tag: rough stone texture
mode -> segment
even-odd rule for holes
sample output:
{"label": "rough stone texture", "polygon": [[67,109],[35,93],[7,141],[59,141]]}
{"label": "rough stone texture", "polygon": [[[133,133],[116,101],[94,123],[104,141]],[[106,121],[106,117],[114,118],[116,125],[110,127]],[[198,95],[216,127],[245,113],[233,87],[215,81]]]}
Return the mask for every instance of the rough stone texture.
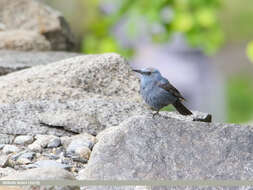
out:
{"label": "rough stone texture", "polygon": [[16,1],[2,0],[0,2],[0,20],[4,27],[2,27],[5,31],[14,30],[16,29],[21,30],[28,30],[33,31],[45,37],[50,43],[51,48],[54,50],[73,50],[75,45],[75,41],[72,34],[69,29],[68,25],[63,17],[58,11],[54,10],[38,1],[34,0],[20,0]]}
{"label": "rough stone texture", "polygon": [[[171,180],[182,179],[231,179],[252,180],[253,163],[252,165],[253,151],[252,145],[253,141],[252,131],[253,133],[253,126],[244,126],[229,124],[180,121],[180,120],[161,117],[153,119],[146,116],[136,116],[125,121],[117,127],[111,128],[105,131],[93,149],[90,159],[83,175],[80,179],[86,179],[117,180],[132,179],[136,180],[141,179],[167,179]],[[94,189],[90,187],[86,189]]]}
{"label": "rough stone texture", "polygon": [[[0,180],[73,180],[75,179],[72,174],[64,169],[63,169],[56,167],[52,167],[48,168],[37,168],[28,170],[21,172],[17,172],[8,176],[1,178]],[[45,186],[44,185],[43,190],[78,190],[81,188],[74,186],[67,186],[63,187],[51,186]],[[24,186],[26,187],[22,187],[22,189],[27,190],[40,190],[40,187],[38,186]]]}
{"label": "rough stone texture", "polygon": [[51,50],[51,46],[49,42],[47,41],[45,37],[38,33],[33,31],[13,30],[11,31],[7,31],[1,32],[0,30],[0,50],[10,50],[29,51],[47,51]]}
{"label": "rough stone texture", "polygon": [[[21,102],[13,104],[0,105],[0,130],[3,137],[6,133],[6,137],[2,139],[0,144],[5,144],[7,140],[11,144],[8,134],[21,135],[51,134],[57,136],[69,136],[78,133],[84,132],[96,135],[97,134],[106,128],[116,126],[129,117],[137,115],[149,114],[149,117],[152,117],[152,112],[143,105],[135,102],[128,102],[117,99],[114,100],[105,98],[90,98],[85,100],[73,100],[58,102],[60,101],[43,101]],[[161,116],[155,116],[158,117],[176,118],[187,121],[191,121],[198,116],[197,114],[192,117],[180,117],[177,113],[161,112]],[[29,147],[34,145],[30,144]]]}
{"label": "rough stone texture", "polygon": [[40,160],[38,161],[33,164],[32,165],[31,163],[32,167],[41,168],[48,168],[55,167],[63,169],[68,169],[72,167],[73,166],[65,165],[67,164],[62,164],[56,161],[52,160]]}
{"label": "rough stone texture", "polygon": [[40,123],[49,126],[56,126],[61,127],[68,131],[71,131],[77,133],[87,132],[95,135],[99,132],[108,127],[117,126],[121,122],[131,116],[142,113],[145,113],[145,108],[143,105],[133,102],[133,103],[120,100],[115,100],[95,98],[90,98],[83,101],[68,101],[65,105],[66,108],[63,108],[64,104],[58,106],[58,109],[50,110],[40,114],[39,117]]}
{"label": "rough stone texture", "polygon": [[3,149],[2,148],[2,152],[6,154],[15,153],[20,151],[20,148],[16,147],[18,146],[12,145],[7,145],[9,144],[5,145]]}
{"label": "rough stone texture", "polygon": [[43,100],[42,102],[37,104],[33,104],[28,102],[21,102],[16,104],[12,104],[0,105],[0,129],[1,133],[0,137],[0,144],[10,144],[14,141],[14,136],[9,135],[11,134],[16,135],[26,135],[45,134],[49,134],[59,136],[68,135],[66,136],[73,134],[70,132],[68,132],[64,130],[55,128],[50,128],[46,126],[41,125],[38,118],[38,114],[45,111],[49,109],[49,107],[54,108],[55,104],[44,103]]}
{"label": "rough stone texture", "polygon": [[63,100],[72,98],[77,99],[81,99],[94,96],[102,96],[113,97],[128,98],[128,100],[132,101],[141,99],[138,93],[139,87],[139,81],[135,74],[131,70],[130,66],[125,59],[117,54],[102,54],[98,55],[88,55],[71,58],[44,66],[39,66],[9,74],[5,76],[0,77],[0,103],[12,103],[23,100],[46,99],[59,99]]}
{"label": "rough stone texture", "polygon": [[[0,130],[2,134],[0,134],[0,144],[11,144],[13,141],[15,137],[14,135],[9,135],[8,133],[4,133],[3,131],[3,134],[1,130]],[[0,122],[2,125],[3,123]],[[2,118],[2,115],[1,116]]]}
{"label": "rough stone texture", "polygon": [[59,61],[64,59],[81,55],[81,54],[65,52],[58,52],[60,51],[54,52],[31,52],[13,51],[1,50],[0,53],[0,76],[3,75],[16,71],[29,68],[35,66],[41,65],[45,65],[54,62]]}
{"label": "rough stone texture", "polygon": [[36,135],[35,137],[36,141],[35,141],[27,147],[31,150],[40,152],[40,150],[41,152],[43,148],[47,147],[48,143],[49,143],[53,140],[57,139],[57,137],[53,135]]}
{"label": "rough stone texture", "polygon": [[19,135],[21,136],[17,136],[14,141],[15,144],[26,145],[27,144],[31,144],[32,143],[34,139],[33,136],[23,135]]}
{"label": "rough stone texture", "polygon": [[38,168],[27,170],[23,172],[16,172],[16,174],[15,174],[1,178],[1,180],[24,180],[28,179],[33,180],[31,179],[38,180],[63,179],[68,179],[73,180],[74,178],[71,173],[70,173],[64,169],[62,169],[57,167],[53,168]]}
{"label": "rough stone texture", "polygon": [[60,138],[57,138],[49,140],[48,144],[47,145],[48,148],[55,148],[60,146],[61,145],[61,141]]}

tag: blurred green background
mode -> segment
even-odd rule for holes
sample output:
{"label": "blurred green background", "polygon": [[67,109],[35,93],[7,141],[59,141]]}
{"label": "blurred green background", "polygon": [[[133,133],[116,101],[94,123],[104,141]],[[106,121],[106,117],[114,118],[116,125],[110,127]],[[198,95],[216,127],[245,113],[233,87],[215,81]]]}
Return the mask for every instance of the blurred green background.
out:
{"label": "blurred green background", "polygon": [[[252,68],[253,56],[253,25],[251,19],[253,19],[253,0],[247,0],[242,1],[234,0],[135,0],[123,0],[119,1],[113,0],[45,0],[50,6],[61,11],[70,24],[72,30],[77,38],[79,50],[84,53],[94,53],[117,52],[125,56],[130,59],[136,52],[133,46],[124,47],[116,37],[113,32],[114,27],[123,19],[128,18],[126,29],[129,38],[133,38],[140,32],[138,29],[138,18],[144,19],[150,26],[150,34],[155,43],[164,43],[169,41],[173,33],[178,32],[183,34],[192,48],[200,48],[204,53],[212,58],[212,63],[221,71],[225,78],[226,83],[225,88],[226,121],[236,123],[251,123],[253,120],[253,70]],[[153,25],[159,25],[160,31],[152,32]]]}

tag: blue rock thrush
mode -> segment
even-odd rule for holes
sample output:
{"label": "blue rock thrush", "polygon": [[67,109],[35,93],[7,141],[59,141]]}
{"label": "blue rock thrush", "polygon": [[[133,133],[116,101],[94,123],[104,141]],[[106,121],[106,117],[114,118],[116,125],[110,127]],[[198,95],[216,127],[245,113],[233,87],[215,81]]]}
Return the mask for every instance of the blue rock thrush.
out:
{"label": "blue rock thrush", "polygon": [[140,92],[144,100],[152,109],[156,111],[156,112],[153,116],[157,115],[162,108],[170,104],[172,104],[180,114],[185,115],[190,115],[193,113],[185,107],[181,102],[185,100],[178,90],[171,84],[170,83],[166,78],[162,77],[161,73],[156,69],[152,68],[145,68],[147,69],[137,70],[132,70],[134,71],[141,74],[141,85]]}

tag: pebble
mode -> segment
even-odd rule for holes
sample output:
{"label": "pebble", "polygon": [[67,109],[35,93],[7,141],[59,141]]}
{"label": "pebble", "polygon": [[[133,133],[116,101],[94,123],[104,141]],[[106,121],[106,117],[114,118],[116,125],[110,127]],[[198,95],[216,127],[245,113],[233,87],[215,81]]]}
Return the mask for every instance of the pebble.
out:
{"label": "pebble", "polygon": [[75,153],[77,149],[82,148],[80,147],[85,147],[90,149],[92,146],[92,142],[90,141],[85,140],[87,139],[77,139],[75,140],[74,140],[69,144],[67,148],[67,152],[71,152]]}
{"label": "pebble", "polygon": [[23,135],[19,135],[21,136],[17,136],[14,141],[15,144],[24,145],[31,144],[34,140],[33,136]]}
{"label": "pebble", "polygon": [[34,142],[28,146],[29,149],[33,151],[40,152],[42,152],[42,148],[43,149],[41,145],[40,145],[38,141],[36,141]]}
{"label": "pebble", "polygon": [[42,160],[38,161],[33,164],[30,164],[37,168],[45,168],[58,167],[64,169],[68,169],[72,168],[72,166],[60,163],[54,160]]}
{"label": "pebble", "polygon": [[70,145],[70,144],[74,145],[72,144],[81,144],[86,146],[90,148],[91,149],[92,149],[94,145],[97,141],[96,137],[93,136],[87,133],[81,133],[83,134],[76,135],[69,137],[63,136],[65,137],[61,137],[61,141],[64,147],[64,148],[68,148]]}
{"label": "pebble", "polygon": [[76,155],[77,154],[82,158],[88,160],[90,156],[91,152],[91,150],[89,148],[85,147],[78,147],[75,151]]}
{"label": "pebble", "polygon": [[61,145],[61,141],[60,138],[55,138],[51,140],[50,140],[47,146],[49,148],[56,148],[60,146]]}
{"label": "pebble", "polygon": [[6,144],[8,145],[5,145],[2,151],[3,153],[8,154],[18,152],[20,151],[20,148],[16,147],[18,146],[12,145]]}
{"label": "pebble", "polygon": [[23,154],[18,158],[23,158],[27,159],[31,161],[35,156],[35,152],[26,152]]}
{"label": "pebble", "polygon": [[24,165],[32,163],[31,162],[31,160],[27,158],[21,157],[19,157],[16,163],[20,165]]}
{"label": "pebble", "polygon": [[36,144],[38,144],[42,147],[44,148],[47,147],[48,143],[53,140],[57,138],[59,138],[53,135],[36,135],[35,137],[36,141],[34,141],[38,143]]}

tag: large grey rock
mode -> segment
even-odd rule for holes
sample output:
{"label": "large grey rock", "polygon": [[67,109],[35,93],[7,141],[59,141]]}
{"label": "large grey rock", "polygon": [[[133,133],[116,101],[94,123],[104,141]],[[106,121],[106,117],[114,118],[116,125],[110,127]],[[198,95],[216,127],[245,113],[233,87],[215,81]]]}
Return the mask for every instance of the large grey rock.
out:
{"label": "large grey rock", "polygon": [[40,65],[44,65],[64,59],[76,56],[81,55],[81,54],[65,52],[61,52],[57,51],[53,52],[54,51],[44,52],[37,52],[33,51],[33,52],[13,51],[2,50],[1,52],[0,50],[0,76],[3,75],[16,71]]}
{"label": "large grey rock", "polygon": [[51,46],[49,42],[45,37],[38,33],[33,31],[23,30],[12,30],[10,31],[0,31],[0,50],[10,50],[29,51],[47,51],[51,50]]}
{"label": "large grey rock", "polygon": [[72,50],[75,45],[75,41],[71,32],[68,25],[62,15],[58,11],[54,10],[38,1],[34,0],[20,0],[16,1],[2,0],[0,2],[0,20],[3,26],[3,30],[7,32],[10,30],[28,30],[33,31],[45,37],[50,44],[50,47],[54,50]]}
{"label": "large grey rock", "polygon": [[1,132],[0,137],[3,137],[3,139],[0,139],[1,144],[11,144],[15,137],[11,135],[27,135],[46,134],[55,135],[57,136],[70,135],[73,133],[57,128],[48,128],[47,126],[41,125],[38,118],[38,114],[45,111],[49,109],[50,106],[54,107],[55,104],[44,103],[43,101],[40,103],[22,102],[14,104],[6,104],[0,105],[0,130]]}
{"label": "large grey rock", "polygon": [[[54,101],[27,101],[10,104],[0,105],[0,130],[2,134],[9,135],[25,135],[48,134],[59,136],[69,136],[78,133],[86,132],[95,135],[107,128],[117,126],[122,122],[132,116],[139,115],[148,114],[152,117],[152,112],[142,104],[134,102],[124,101],[119,99],[97,98],[91,98],[84,100]],[[161,112],[161,116],[156,116],[159,117],[175,118],[187,121],[192,121],[196,117],[197,119],[199,113],[192,117],[180,117],[177,113]],[[39,145],[36,141],[28,146],[33,150],[41,149],[43,146]],[[6,142],[9,139],[3,140],[2,144]],[[49,139],[44,142],[49,143]]]}
{"label": "large grey rock", "polygon": [[[125,121],[117,127],[111,128],[104,131],[98,142],[94,147],[89,161],[87,166],[82,174],[78,179],[101,180],[123,180],[127,179],[131,180],[166,179],[170,180],[185,179],[218,179],[227,180],[231,179],[246,180],[251,180],[253,168],[252,160],[253,154],[253,138],[252,134],[253,130],[253,126],[244,126],[229,124],[210,123],[181,121],[176,119],[160,117],[154,119],[149,116],[136,116]],[[106,189],[97,187],[87,187],[87,189]],[[114,188],[105,188],[109,190]]]}
{"label": "large grey rock", "polygon": [[88,55],[71,58],[47,65],[43,66],[39,66],[9,74],[5,76],[0,77],[0,103],[12,103],[23,100],[46,99],[58,99],[62,100],[71,98],[78,99],[82,99],[93,96],[102,96],[113,97],[128,98],[128,100],[133,101],[140,98],[138,93],[139,85],[139,81],[135,74],[131,70],[125,59],[117,54],[103,54],[99,55]]}

